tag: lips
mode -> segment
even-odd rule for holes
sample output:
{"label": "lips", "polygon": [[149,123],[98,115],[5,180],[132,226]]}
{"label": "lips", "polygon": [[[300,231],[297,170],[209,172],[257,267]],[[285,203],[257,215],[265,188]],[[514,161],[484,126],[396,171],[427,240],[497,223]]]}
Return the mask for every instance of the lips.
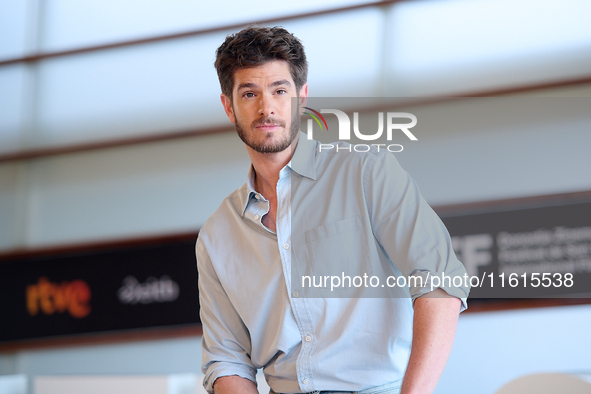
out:
{"label": "lips", "polygon": [[281,126],[277,124],[262,124],[257,126],[256,127],[256,128],[264,130],[272,130]]}
{"label": "lips", "polygon": [[258,121],[253,122],[253,128],[264,131],[272,131],[276,129],[281,127],[285,127],[285,124],[283,122],[267,117],[268,118],[263,118],[256,120]]}

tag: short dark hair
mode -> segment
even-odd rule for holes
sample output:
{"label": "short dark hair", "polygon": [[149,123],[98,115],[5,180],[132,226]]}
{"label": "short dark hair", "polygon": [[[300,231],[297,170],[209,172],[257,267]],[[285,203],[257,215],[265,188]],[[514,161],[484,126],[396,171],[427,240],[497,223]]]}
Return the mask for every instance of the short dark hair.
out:
{"label": "short dark hair", "polygon": [[272,27],[250,26],[235,34],[227,36],[223,44],[217,49],[215,65],[223,94],[231,98],[234,82],[233,77],[236,70],[241,68],[257,66],[275,60],[283,60],[288,62],[291,76],[298,92],[307,81],[307,62],[303,46],[299,39],[281,27]]}

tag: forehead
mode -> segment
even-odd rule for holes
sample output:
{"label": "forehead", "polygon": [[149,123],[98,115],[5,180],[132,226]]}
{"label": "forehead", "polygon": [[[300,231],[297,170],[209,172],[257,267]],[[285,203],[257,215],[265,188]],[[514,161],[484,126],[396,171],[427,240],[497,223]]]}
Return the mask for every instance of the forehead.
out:
{"label": "forehead", "polygon": [[272,83],[278,80],[288,80],[293,86],[294,82],[291,76],[289,64],[285,61],[281,60],[275,60],[256,66],[237,69],[234,73],[234,89],[237,89],[240,84],[249,83],[253,83],[263,87]]}

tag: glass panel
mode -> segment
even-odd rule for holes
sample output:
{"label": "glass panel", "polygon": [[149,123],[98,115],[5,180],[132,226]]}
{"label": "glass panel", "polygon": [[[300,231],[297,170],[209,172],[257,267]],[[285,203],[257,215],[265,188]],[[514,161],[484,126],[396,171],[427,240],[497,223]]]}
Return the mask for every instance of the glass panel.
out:
{"label": "glass panel", "polygon": [[392,7],[388,34],[392,40],[392,47],[389,54],[390,73],[396,76],[401,93],[420,93],[443,88],[461,91],[459,84],[479,85],[522,84],[532,81],[586,74],[591,69],[591,24],[588,17],[591,13],[591,2],[584,0],[547,1],[521,0],[426,0],[400,3]]}
{"label": "glass panel", "polygon": [[44,137],[44,143],[76,142],[174,130],[183,130],[218,125],[227,119],[219,100],[220,89],[213,63],[215,50],[225,37],[224,32],[200,37],[85,54],[69,57],[49,59],[40,63],[39,88],[39,133]]}
{"label": "glass panel", "polygon": [[32,163],[33,179],[30,189],[33,203],[29,212],[30,228],[28,239],[31,246],[78,242],[91,240],[124,238],[138,234],[157,234],[193,231],[205,221],[217,208],[220,202],[234,189],[245,182],[247,169],[250,161],[243,144],[234,132],[229,132],[156,144],[145,144],[117,149],[99,150],[77,155],[64,155],[37,160]]}
{"label": "glass panel", "polygon": [[[40,63],[39,112],[39,131],[43,138],[40,144],[54,144],[112,138],[129,135],[207,127],[229,124],[219,100],[220,90],[216,72],[213,66],[215,49],[222,43],[227,32],[210,35],[47,60]],[[303,41],[309,58],[311,94],[373,96],[379,88],[381,12],[375,9],[333,15],[327,18],[312,18],[284,25]],[[327,31],[341,38],[329,45],[319,39]],[[350,26],[364,26],[359,31]]]}
{"label": "glass panel", "polygon": [[100,44],[143,37],[238,23],[246,23],[273,17],[369,2],[371,0],[301,0],[296,2],[288,1],[262,0],[246,5],[240,0],[213,2],[186,0],[171,0],[167,1],[147,0],[122,0],[118,1],[90,0],[75,1],[65,0],[51,0],[45,2],[45,15],[44,50],[52,50]]}
{"label": "glass panel", "polygon": [[22,173],[21,163],[4,163],[0,165],[0,250],[4,250],[14,248],[19,245],[20,239],[24,225],[24,218],[19,215],[23,213],[22,206],[24,199],[19,186],[20,181],[19,177]]}
{"label": "glass panel", "polygon": [[309,67],[309,95],[317,97],[359,96],[375,96],[381,94],[381,78],[383,37],[383,14],[381,10],[376,8],[372,8],[295,21],[282,24],[285,28],[301,39],[305,46]]}
{"label": "glass panel", "polygon": [[25,49],[25,44],[27,23],[27,1],[11,1],[10,0],[0,2],[0,60],[5,59],[19,57],[23,56]]}
{"label": "glass panel", "polygon": [[23,88],[26,69],[24,65],[13,65],[0,68],[0,153],[8,151],[13,151],[17,149],[19,144],[19,133],[23,116]]}

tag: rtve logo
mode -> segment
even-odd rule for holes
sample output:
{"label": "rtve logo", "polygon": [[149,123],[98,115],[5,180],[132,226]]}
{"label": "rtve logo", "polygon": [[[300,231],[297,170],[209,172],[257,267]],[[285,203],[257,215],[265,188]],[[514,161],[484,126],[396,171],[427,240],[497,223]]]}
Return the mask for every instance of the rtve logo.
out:
{"label": "rtve logo", "polygon": [[[364,134],[360,131],[359,122],[359,112],[353,112],[353,133],[359,140],[368,141],[374,141],[379,139],[384,132],[384,119],[386,119],[386,137],[388,141],[392,141],[395,129],[401,131],[412,141],[418,140],[415,136],[409,129],[413,127],[417,124],[417,118],[414,114],[403,112],[387,112],[385,116],[383,112],[378,112],[378,130],[372,134]],[[327,122],[321,114],[328,113],[333,114],[337,117],[339,140],[346,141],[351,140],[351,122],[349,117],[345,112],[335,109],[321,109],[319,112],[307,107],[304,107],[314,113],[305,112],[305,114],[310,115],[320,126],[323,130],[322,124],[318,118],[320,118],[328,130]],[[312,119],[308,119],[307,126],[307,135],[309,140],[313,138],[313,123]],[[399,123],[400,118],[409,120],[411,122]],[[386,144],[373,144],[376,146],[383,146]],[[403,146],[395,144],[401,148]],[[331,145],[329,144],[320,144],[323,145]]]}
{"label": "rtve logo", "polygon": [[26,289],[26,303],[28,312],[30,316],[34,316],[41,312],[46,315],[51,315],[55,313],[64,313],[67,311],[73,318],[83,318],[90,314],[91,308],[89,304],[91,297],[91,291],[89,286],[84,280],[76,280],[69,282],[53,283],[44,277],[40,277],[37,284],[28,285]]}

